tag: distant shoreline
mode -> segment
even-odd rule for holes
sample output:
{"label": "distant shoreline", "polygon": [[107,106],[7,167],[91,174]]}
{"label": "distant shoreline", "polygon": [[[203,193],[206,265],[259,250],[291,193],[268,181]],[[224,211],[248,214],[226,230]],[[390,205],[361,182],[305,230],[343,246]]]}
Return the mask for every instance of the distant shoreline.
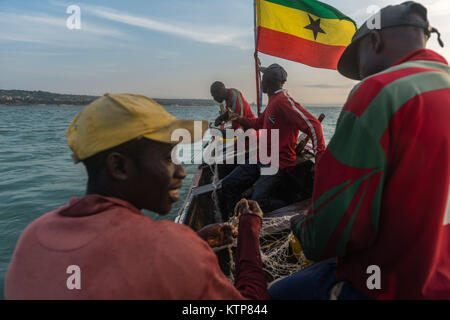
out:
{"label": "distant shoreline", "polygon": [[0,106],[19,107],[37,107],[41,106],[56,107],[73,107],[86,106],[83,104],[78,104],[80,105],[74,104],[35,104],[31,103],[27,104],[22,103],[14,104],[8,104],[0,103]]}
{"label": "distant shoreline", "polygon": [[[46,107],[81,107],[86,106],[90,103],[84,104],[50,104],[52,103],[46,104],[25,103],[9,104],[0,103],[0,107],[41,107],[39,106]],[[206,105],[201,105],[193,103],[189,103],[189,102],[183,104],[161,103],[156,99],[153,99],[161,105],[165,107],[191,107],[189,106],[196,107],[208,107],[219,106],[213,103]]]}
{"label": "distant shoreline", "polygon": [[[58,107],[66,107],[85,106],[101,96],[78,95],[66,94],[60,94],[42,91],[10,90],[4,90],[0,89],[0,107],[4,106],[31,107],[41,106]],[[171,107],[190,107],[214,107],[219,105],[216,101],[207,99],[178,99],[156,98],[151,98],[161,105]],[[325,105],[320,104],[318,105],[304,105],[311,107],[338,107],[342,108],[342,105],[337,104],[333,105],[329,104]],[[251,102],[250,106],[256,108],[256,104]],[[264,104],[261,108],[265,108]]]}
{"label": "distant shoreline", "polygon": [[[80,95],[64,94],[60,94],[42,91],[10,90],[0,90],[0,106],[47,106],[62,107],[85,106],[96,100],[99,96]],[[174,99],[152,98],[158,103],[164,106],[214,106],[218,104],[215,101],[206,99]]]}

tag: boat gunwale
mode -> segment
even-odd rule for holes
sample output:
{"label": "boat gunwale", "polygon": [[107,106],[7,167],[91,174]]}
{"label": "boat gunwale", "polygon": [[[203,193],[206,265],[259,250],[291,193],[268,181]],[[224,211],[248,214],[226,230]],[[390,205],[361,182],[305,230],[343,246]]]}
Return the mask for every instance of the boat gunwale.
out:
{"label": "boat gunwale", "polygon": [[174,221],[181,224],[186,224],[185,221],[187,213],[188,212],[185,211],[189,209],[192,202],[193,194],[192,196],[193,189],[199,185],[203,172],[204,168],[200,167],[201,168],[198,168],[191,182],[188,193],[182,205],[178,211],[177,215]]}

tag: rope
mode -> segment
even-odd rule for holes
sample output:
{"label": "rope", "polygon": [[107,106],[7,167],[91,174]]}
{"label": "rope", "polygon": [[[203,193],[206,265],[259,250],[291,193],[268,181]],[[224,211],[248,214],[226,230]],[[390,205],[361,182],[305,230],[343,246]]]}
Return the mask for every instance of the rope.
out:
{"label": "rope", "polygon": [[[279,227],[289,225],[290,216],[283,217],[263,218],[262,227],[260,233],[260,252],[263,265],[263,269],[271,281],[290,275],[308,266],[311,262],[307,260],[302,251],[296,253],[292,246],[296,239],[290,229],[285,229],[276,233],[274,230],[283,229]],[[234,256],[232,248],[237,246],[236,239],[233,243],[227,246],[229,258],[229,265],[230,269],[229,280],[234,284],[235,264]],[[239,225],[239,217],[240,213],[238,209],[238,204],[236,204],[233,215],[228,222],[232,224],[237,229]]]}
{"label": "rope", "polygon": [[[269,277],[271,281],[290,275],[308,266],[311,262],[307,260],[302,251],[293,249],[293,245],[295,238],[289,227],[283,229],[284,226],[289,226],[290,216],[276,217],[271,218],[263,217],[262,226],[260,233],[260,252],[263,265],[263,269]],[[213,169],[213,165],[207,165],[213,176],[213,187],[212,198],[215,208],[215,214],[220,216],[220,208],[217,195],[217,182],[219,181],[217,164]],[[235,239],[232,244],[216,249],[227,250],[229,258],[229,268],[230,272],[228,277],[233,284],[235,280],[235,262],[233,248],[237,246],[237,239]],[[239,208],[238,203],[235,206],[233,215],[228,222],[238,229],[239,225]],[[274,230],[279,230],[283,230],[274,233]]]}

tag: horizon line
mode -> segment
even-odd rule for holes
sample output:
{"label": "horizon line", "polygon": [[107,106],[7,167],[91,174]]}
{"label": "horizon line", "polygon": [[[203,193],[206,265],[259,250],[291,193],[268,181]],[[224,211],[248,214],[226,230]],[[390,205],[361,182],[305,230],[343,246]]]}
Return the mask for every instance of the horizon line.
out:
{"label": "horizon line", "polygon": [[[100,95],[94,94],[90,94],[68,93],[64,93],[48,91],[37,89],[39,90],[23,89],[4,89],[0,88],[0,91],[20,91],[39,92],[43,92],[58,95],[72,95],[79,96],[94,97],[98,98],[108,93],[115,93],[113,92],[106,92]],[[152,97],[145,94],[139,93],[121,92],[119,93],[126,94],[137,94],[145,96],[155,100],[157,99],[162,100],[200,100],[209,101],[219,104],[214,99],[210,98],[197,98],[175,97],[167,98],[169,97]],[[342,103],[306,103],[303,105],[310,107],[343,107]],[[256,102],[249,102],[249,105],[256,105]],[[264,107],[268,104],[263,104],[260,106]],[[4,106],[7,104],[0,104]]]}

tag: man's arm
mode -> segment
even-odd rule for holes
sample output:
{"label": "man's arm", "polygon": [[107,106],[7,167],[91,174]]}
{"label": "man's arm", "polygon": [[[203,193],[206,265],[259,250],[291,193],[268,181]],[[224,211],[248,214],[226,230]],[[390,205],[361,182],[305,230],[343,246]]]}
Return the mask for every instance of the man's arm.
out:
{"label": "man's arm", "polygon": [[297,128],[302,132],[308,135],[311,140],[313,144],[314,152],[317,158],[322,154],[325,149],[325,143],[323,135],[322,127],[320,121],[316,118],[300,105],[297,106],[293,100],[286,94],[284,99],[280,101],[280,105],[277,109],[279,116],[283,119],[282,121],[288,125]]}
{"label": "man's arm", "polygon": [[266,279],[262,266],[262,262],[260,254],[260,246],[259,235],[262,224],[262,218],[263,214],[257,202],[243,199],[240,203],[240,209],[241,215],[239,221],[239,228],[236,259],[236,277],[235,286],[243,296],[247,298],[260,300],[269,298]]}
{"label": "man's arm", "polygon": [[241,125],[244,129],[248,129],[253,128],[251,129],[259,130],[263,128],[265,111],[262,115],[257,118],[250,118],[242,117],[235,113],[231,114],[230,118],[235,124],[235,122]]}
{"label": "man's arm", "polygon": [[237,233],[234,226],[229,223],[215,223],[206,226],[196,232],[198,236],[207,242],[212,248],[227,245],[233,243],[234,238]]}
{"label": "man's arm", "polygon": [[247,118],[256,118],[256,117],[250,106],[247,102],[244,101],[243,104],[244,102],[244,107],[242,108],[244,108],[243,112],[244,114],[243,116]]}
{"label": "man's arm", "polygon": [[233,286],[224,275],[217,264],[217,259],[210,249],[208,254],[205,253],[201,263],[208,264],[202,271],[209,280],[206,286],[202,291],[201,299],[223,299],[227,300],[242,299],[255,299],[260,300],[269,299],[267,284],[262,265],[259,242],[259,234],[262,223],[262,212],[257,203],[253,201],[242,199],[239,204],[241,214],[239,220],[239,228],[237,248],[235,264],[236,268],[236,276],[235,285]]}
{"label": "man's arm", "polygon": [[[302,244],[303,249],[308,259],[316,261],[335,256],[341,257],[347,254],[369,247],[376,238],[384,183],[387,166],[386,153],[382,146],[373,126],[366,119],[356,116],[351,107],[346,107],[342,112],[337,125],[335,134],[330,142],[327,149],[317,163],[312,207],[306,217],[297,217],[292,220],[292,229]],[[359,105],[366,101],[354,101],[350,99],[346,106]]]}

